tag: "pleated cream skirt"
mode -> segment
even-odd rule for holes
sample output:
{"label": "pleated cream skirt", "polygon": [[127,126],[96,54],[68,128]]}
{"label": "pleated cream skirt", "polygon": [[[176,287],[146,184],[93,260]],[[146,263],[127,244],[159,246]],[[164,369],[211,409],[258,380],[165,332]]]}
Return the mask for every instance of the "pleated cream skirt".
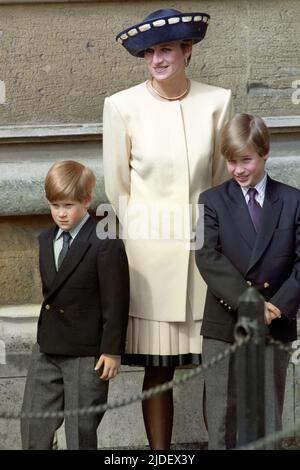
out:
{"label": "pleated cream skirt", "polygon": [[178,365],[197,364],[201,363],[202,337],[200,337],[201,321],[194,321],[192,317],[191,309],[187,307],[186,318],[186,322],[166,322],[152,321],[134,317],[129,317],[125,355],[122,362],[125,364],[140,365],[174,366]]}

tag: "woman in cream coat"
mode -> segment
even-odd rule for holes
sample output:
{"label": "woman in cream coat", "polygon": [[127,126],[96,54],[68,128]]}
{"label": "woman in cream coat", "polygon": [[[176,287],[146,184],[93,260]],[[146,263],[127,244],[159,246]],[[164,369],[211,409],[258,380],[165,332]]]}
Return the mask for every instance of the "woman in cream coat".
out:
{"label": "woman in cream coat", "polygon": [[[151,76],[150,80],[106,98],[104,108],[104,169],[106,193],[119,218],[130,267],[131,299],[125,363],[145,366],[144,390],[172,379],[176,365],[199,364],[201,351],[200,330],[206,288],[196,268],[191,240],[195,230],[198,212],[197,201],[200,192],[228,178],[224,161],[219,152],[220,131],[231,115],[231,91],[188,80],[185,71],[191,56],[193,44],[204,39],[210,15],[202,13],[182,13],[174,9],[154,11],[140,23],[121,32],[117,38],[128,51],[135,56],[144,58]],[[152,449],[169,449],[172,435],[173,407],[172,390],[143,402],[143,413],[147,435]]]}

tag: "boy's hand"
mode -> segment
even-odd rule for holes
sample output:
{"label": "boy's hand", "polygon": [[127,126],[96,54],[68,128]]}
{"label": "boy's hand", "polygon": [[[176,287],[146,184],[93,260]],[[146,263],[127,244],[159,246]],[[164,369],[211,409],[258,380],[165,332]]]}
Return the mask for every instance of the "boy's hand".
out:
{"label": "boy's hand", "polygon": [[268,325],[270,325],[273,319],[274,320],[276,318],[280,318],[281,316],[281,312],[276,306],[269,302],[265,302],[265,323]]}
{"label": "boy's hand", "polygon": [[95,370],[99,370],[99,369],[103,368],[102,373],[99,378],[105,381],[109,380],[117,375],[119,371],[121,362],[121,356],[117,355],[102,354],[99,359],[95,367]]}

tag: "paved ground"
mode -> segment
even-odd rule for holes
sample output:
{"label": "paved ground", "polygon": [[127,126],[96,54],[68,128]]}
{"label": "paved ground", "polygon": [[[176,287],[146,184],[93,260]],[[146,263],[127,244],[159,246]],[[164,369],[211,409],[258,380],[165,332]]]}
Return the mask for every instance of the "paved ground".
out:
{"label": "paved ground", "polygon": [[[171,450],[207,450],[207,442],[198,442],[200,443],[179,444],[175,444],[171,446]],[[146,447],[137,447],[127,448],[129,447],[124,448],[120,447],[112,449],[110,448],[106,448],[102,450],[114,450],[118,451],[125,450],[146,450],[150,451],[150,449],[147,445]]]}

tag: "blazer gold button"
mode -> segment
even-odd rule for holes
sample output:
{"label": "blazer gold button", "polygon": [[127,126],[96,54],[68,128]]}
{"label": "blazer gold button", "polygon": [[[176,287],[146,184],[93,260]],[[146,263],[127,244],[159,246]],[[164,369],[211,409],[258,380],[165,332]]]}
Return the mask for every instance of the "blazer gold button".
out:
{"label": "blazer gold button", "polygon": [[267,288],[271,285],[267,282],[265,282],[263,285],[264,288]]}
{"label": "blazer gold button", "polygon": [[48,303],[45,307],[46,310],[50,310],[50,308],[51,308],[49,304]]}
{"label": "blazer gold button", "polygon": [[64,310],[62,309],[60,309],[60,313],[64,313]]}

